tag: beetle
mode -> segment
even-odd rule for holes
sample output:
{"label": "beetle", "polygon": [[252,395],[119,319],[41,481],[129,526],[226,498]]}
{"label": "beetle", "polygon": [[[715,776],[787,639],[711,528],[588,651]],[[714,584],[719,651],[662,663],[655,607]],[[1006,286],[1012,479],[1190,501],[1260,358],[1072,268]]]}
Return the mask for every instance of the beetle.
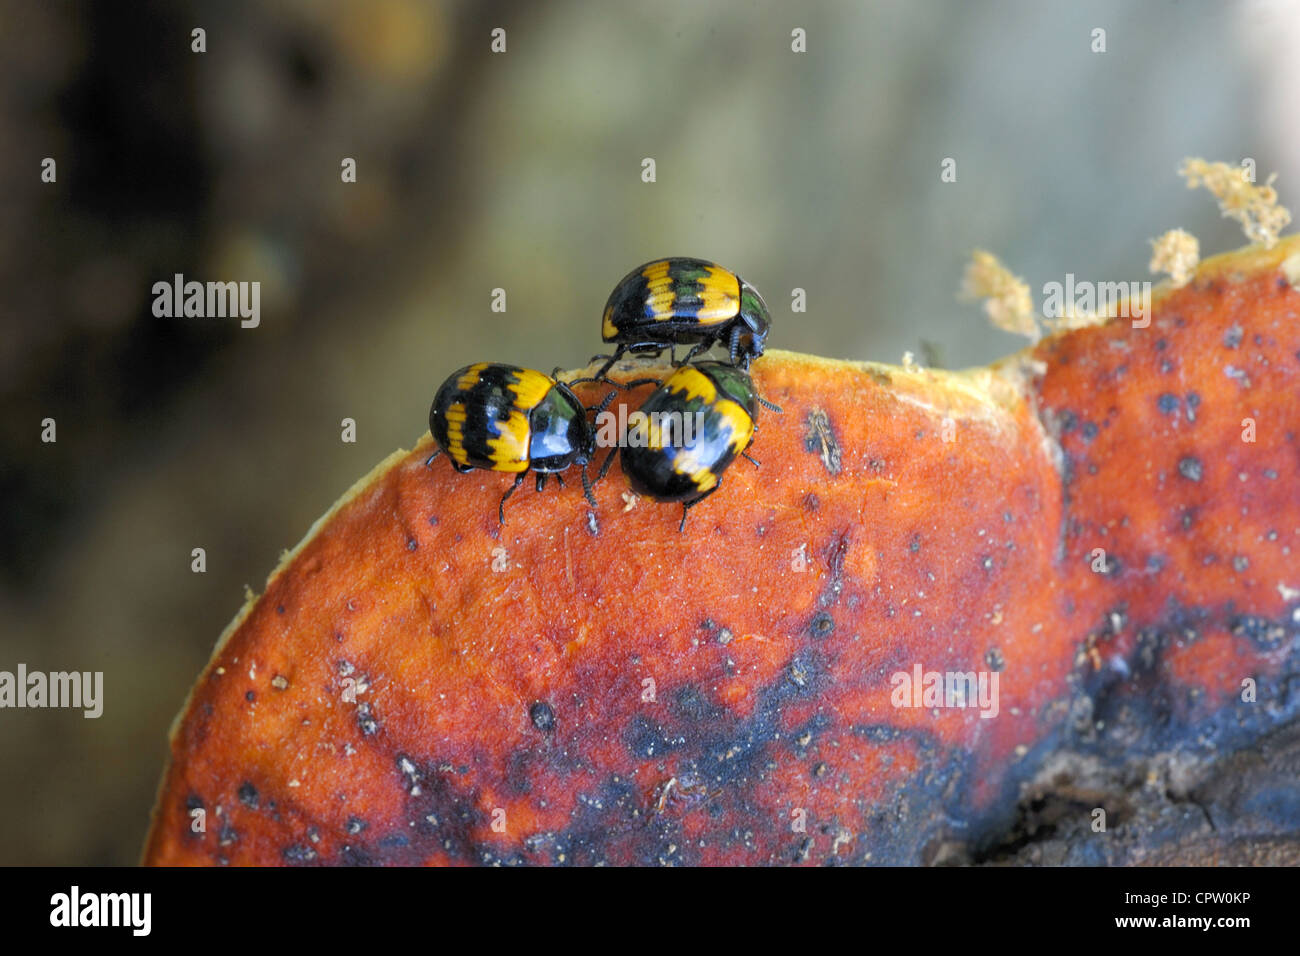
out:
{"label": "beetle", "polygon": [[751,361],[763,353],[771,321],[769,311],[756,289],[733,272],[710,261],[684,257],[655,259],[631,271],[618,283],[606,302],[602,324],[603,341],[617,344],[613,356],[595,356],[593,360],[609,358],[596,377],[601,378],[624,353],[658,352],[673,348],[678,345],[693,344],[683,363],[721,343],[728,347],[731,364],[747,370]]}
{"label": "beetle", "polygon": [[682,502],[683,510],[679,531],[684,530],[688,510],[718,490],[724,471],[739,454],[758,464],[746,454],[754,436],[759,404],[780,412],[780,408],[759,396],[749,375],[738,366],[712,361],[678,367],[643,403],[634,423],[631,417],[624,447],[614,449],[603,463],[598,478],[603,477],[617,452],[624,472],[634,492],[660,502]]}
{"label": "beetle", "polygon": [[617,391],[611,391],[600,405],[587,408],[569,386],[594,379],[580,379],[568,384],[544,373],[508,364],[482,362],[466,366],[452,373],[440,387],[429,410],[429,428],[438,449],[426,460],[426,467],[444,452],[458,473],[479,469],[517,474],[515,481],[499,501],[499,520],[504,525],[504,504],[532,470],[536,475],[536,491],[541,492],[550,473],[563,485],[561,473],[572,465],[581,465],[584,494],[593,507],[596,503],[587,469],[595,450],[595,436],[586,412],[606,408]]}

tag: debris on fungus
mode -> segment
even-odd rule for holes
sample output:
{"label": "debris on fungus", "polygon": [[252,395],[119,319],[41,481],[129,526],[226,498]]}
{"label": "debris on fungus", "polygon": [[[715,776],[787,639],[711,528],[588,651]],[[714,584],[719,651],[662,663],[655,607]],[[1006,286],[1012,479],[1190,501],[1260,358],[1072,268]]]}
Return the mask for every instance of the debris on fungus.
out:
{"label": "debris on fungus", "polygon": [[1211,163],[1199,158],[1187,158],[1179,168],[1179,174],[1185,178],[1189,189],[1203,186],[1216,197],[1222,214],[1238,221],[1248,239],[1270,249],[1278,240],[1278,235],[1291,221],[1290,211],[1278,204],[1278,196],[1272,184],[1276,178],[1276,172],[1261,186],[1254,183],[1245,168],[1219,161]]}
{"label": "debris on fungus", "polygon": [[1009,271],[996,256],[984,250],[975,250],[965,272],[962,287],[962,297],[969,300],[984,299],[984,310],[993,324],[1000,329],[1038,341],[1040,333],[1029,285]]}
{"label": "debris on fungus", "polygon": [[1181,288],[1191,280],[1199,260],[1199,243],[1195,236],[1181,229],[1174,229],[1166,232],[1157,239],[1151,240],[1152,254],[1148,267],[1150,272],[1168,274],[1174,287]]}

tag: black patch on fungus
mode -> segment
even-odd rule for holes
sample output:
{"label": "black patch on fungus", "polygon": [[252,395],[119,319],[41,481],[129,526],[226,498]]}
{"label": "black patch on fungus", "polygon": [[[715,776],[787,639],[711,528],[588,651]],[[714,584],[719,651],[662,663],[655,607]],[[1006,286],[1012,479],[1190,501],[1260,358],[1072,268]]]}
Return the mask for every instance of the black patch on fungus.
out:
{"label": "black patch on fungus", "polygon": [[686,738],[680,735],[672,736],[656,721],[643,714],[638,714],[631,721],[625,736],[626,745],[633,755],[640,758],[650,758],[663,755],[686,744]]}
{"label": "black patch on fungus", "polygon": [[804,439],[805,451],[818,455],[829,474],[838,475],[842,469],[842,451],[827,413],[822,409],[814,407],[809,412],[806,419],[807,429]]}
{"label": "black patch on fungus", "polygon": [[372,707],[369,703],[364,702],[357,704],[356,713],[357,724],[363,736],[370,736],[376,733],[379,729],[379,725],[377,720],[373,715],[373,711]]}
{"label": "black patch on fungus", "polygon": [[549,733],[555,729],[555,715],[551,706],[545,702],[537,701],[529,708],[529,719],[537,730]]}
{"label": "black patch on fungus", "polygon": [[1242,327],[1239,324],[1235,324],[1228,329],[1223,338],[1223,343],[1226,348],[1235,349],[1241,344],[1244,334]]}
{"label": "black patch on fungus", "polygon": [[991,670],[997,672],[1001,672],[1005,666],[1005,658],[1001,650],[996,647],[992,647],[985,653],[985,661]]}
{"label": "black patch on fungus", "polygon": [[1179,409],[1180,401],[1176,395],[1167,392],[1161,394],[1158,398],[1157,405],[1160,412],[1167,415],[1175,413]]}
{"label": "black patch on fungus", "polygon": [[253,690],[250,690],[245,693],[245,697],[246,701],[251,702],[255,701],[256,695]]}
{"label": "black patch on fungus", "polygon": [[369,867],[377,865],[375,859],[364,850],[350,845],[345,845],[340,851],[340,863],[345,866]]}
{"label": "black patch on fungus", "polygon": [[1287,627],[1283,624],[1258,615],[1239,615],[1232,618],[1229,623],[1229,629],[1234,635],[1247,637],[1258,647],[1264,650],[1276,650],[1287,637]]}
{"label": "black patch on fungus", "polygon": [[1199,459],[1192,456],[1188,456],[1181,459],[1178,464],[1178,471],[1185,478],[1192,481],[1197,482],[1201,481],[1203,476],[1203,467]]}
{"label": "black patch on fungus", "polygon": [[688,684],[679,688],[674,697],[674,713],[683,720],[697,723],[716,718],[720,715],[721,711],[713,705],[697,686]]}
{"label": "black patch on fungus", "polygon": [[829,581],[819,596],[818,603],[821,608],[828,608],[834,606],[838,601],[842,592],[844,583],[843,579],[844,563],[849,547],[847,534],[840,533],[825,549],[825,554],[830,574]]}
{"label": "black patch on fungus", "polygon": [[345,825],[346,832],[352,835],[359,834],[368,828],[369,824],[364,820],[354,815],[348,818]]}
{"label": "black patch on fungus", "polygon": [[832,617],[828,612],[823,610],[817,613],[813,618],[809,626],[808,630],[811,636],[816,639],[823,639],[829,636],[834,630],[834,621]]}
{"label": "black patch on fungus", "polygon": [[251,809],[257,809],[259,805],[259,794],[257,789],[248,781],[244,781],[238,789],[237,796],[240,802]]}
{"label": "black patch on fungus", "polygon": [[239,838],[238,832],[231,826],[227,824],[222,826],[218,834],[218,846],[228,846],[237,842]]}
{"label": "black patch on fungus", "polygon": [[417,541],[413,538],[408,538],[406,545],[408,551],[416,551],[418,547]]}
{"label": "black patch on fungus", "polygon": [[186,812],[190,812],[203,808],[203,801],[197,794],[191,793],[186,797],[185,804]]}

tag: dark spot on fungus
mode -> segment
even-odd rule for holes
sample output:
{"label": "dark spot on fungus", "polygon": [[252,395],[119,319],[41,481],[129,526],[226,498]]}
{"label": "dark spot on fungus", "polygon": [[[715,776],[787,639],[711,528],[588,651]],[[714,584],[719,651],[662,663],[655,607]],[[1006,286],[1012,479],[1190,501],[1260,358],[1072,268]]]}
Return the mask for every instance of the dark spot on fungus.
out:
{"label": "dark spot on fungus", "polygon": [[408,551],[413,551],[417,550],[418,546],[417,541],[413,538],[408,538],[406,546]]}
{"label": "dark spot on fungus", "polygon": [[1087,443],[1094,440],[1099,430],[1097,424],[1093,422],[1087,422],[1083,425],[1081,433],[1083,438]]}
{"label": "dark spot on fungus", "polygon": [[186,797],[185,806],[187,811],[192,811],[203,808],[203,800],[196,794],[191,793]]}
{"label": "dark spot on fungus", "polygon": [[551,732],[555,726],[555,713],[549,704],[540,701],[535,703],[530,707],[529,716],[534,728],[544,732]]}
{"label": "dark spot on fungus", "polygon": [[1268,650],[1277,649],[1286,637],[1287,627],[1260,616],[1252,615],[1241,615],[1231,619],[1229,626],[1234,635],[1247,637],[1262,649]]}
{"label": "dark spot on fungus", "polygon": [[282,856],[286,862],[295,863],[302,863],[309,862],[315,859],[316,853],[312,848],[300,844],[296,844],[285,848],[282,852]]}
{"label": "dark spot on fungus", "polygon": [[1203,468],[1200,460],[1192,456],[1188,456],[1181,459],[1178,464],[1179,473],[1185,478],[1192,481],[1199,482],[1203,476]]}
{"label": "dark spot on fungus", "polygon": [[257,790],[248,780],[242,783],[237,792],[237,796],[240,802],[251,809],[257,809],[259,805],[259,795]]}
{"label": "dark spot on fungus", "polygon": [[248,690],[245,695],[245,699],[249,702],[253,702],[256,698],[256,693],[252,690]]}
{"label": "dark spot on fungus", "polygon": [[1003,654],[1000,649],[996,647],[992,647],[985,653],[985,661],[992,671],[1001,672],[1005,666],[1005,659]]}
{"label": "dark spot on fungus", "polygon": [[808,428],[804,440],[805,450],[818,455],[829,474],[838,475],[842,468],[842,453],[829,418],[824,410],[815,407],[809,411],[806,421]]}
{"label": "dark spot on fungus", "polygon": [[356,816],[350,816],[345,824],[345,828],[348,833],[354,835],[358,834],[367,829],[368,823],[362,819]]}
{"label": "dark spot on fungus", "polygon": [[803,497],[803,507],[810,512],[815,512],[819,510],[820,506],[820,499],[816,494],[810,492]]}
{"label": "dark spot on fungus", "polygon": [[277,606],[277,614],[284,614],[286,610],[285,606],[281,604]]}
{"label": "dark spot on fungus", "polygon": [[379,727],[377,720],[373,717],[370,703],[360,703],[357,707],[357,723],[359,728],[364,736],[370,736],[374,734],[378,731]]}
{"label": "dark spot on fungus", "polygon": [[920,535],[918,533],[913,535],[909,543],[909,549],[911,553],[915,553],[919,552],[921,545]]}
{"label": "dark spot on fungus", "polygon": [[1157,400],[1158,410],[1165,415],[1172,414],[1178,410],[1179,404],[1179,398],[1171,393],[1162,393]]}
{"label": "dark spot on fungus", "polygon": [[815,615],[809,627],[809,632],[811,636],[818,639],[825,638],[833,632],[834,628],[834,623],[833,619],[829,613],[824,610]]}
{"label": "dark spot on fungus", "polygon": [[686,685],[679,689],[674,697],[675,709],[676,714],[686,720],[697,723],[711,719],[717,719],[721,713],[712,705],[699,688],[693,685]]}
{"label": "dark spot on fungus", "polygon": [[680,736],[670,738],[660,724],[644,715],[638,715],[631,721],[626,737],[627,746],[632,753],[640,757],[649,758],[666,753],[686,743],[685,738]]}

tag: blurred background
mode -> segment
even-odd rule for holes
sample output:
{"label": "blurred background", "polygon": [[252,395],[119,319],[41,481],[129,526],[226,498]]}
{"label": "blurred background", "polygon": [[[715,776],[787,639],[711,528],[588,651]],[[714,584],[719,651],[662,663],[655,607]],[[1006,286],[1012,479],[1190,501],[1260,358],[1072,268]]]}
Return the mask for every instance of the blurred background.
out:
{"label": "blurred background", "polygon": [[[455,367],[484,358],[538,367],[579,366],[600,349],[599,313],[611,288],[632,266],[663,254],[708,257],[737,270],[763,293],[775,317],[770,346],[895,363],[906,349],[928,365],[983,364],[1022,346],[954,296],[972,248],[990,248],[1035,290],[1066,275],[1107,281],[1147,279],[1148,239],[1179,225],[1199,236],[1204,256],[1243,243],[1206,193],[1189,193],[1174,172],[1184,156],[1256,161],[1260,179],[1277,170],[1282,202],[1300,203],[1300,2],[1039,3],[900,0],[808,3],[674,0],[634,3],[395,0],[137,0],[131,3],[0,2],[0,669],[104,671],[104,716],[88,721],[77,711],[0,710],[0,863],[130,864],[137,860],[164,760],[167,728],[225,624],[318,515],[386,454],[419,438],[436,385]],[[244,330],[235,319],[155,319],[151,285],[181,272],[190,280],[261,281],[261,326]],[[40,442],[42,418],[57,420],[57,444]],[[57,159],[57,183],[40,182],[42,158]],[[807,290],[807,313],[791,315],[793,288]],[[340,442],[342,418],[356,419],[356,443]],[[342,158],[356,159],[357,182],[341,183]],[[206,549],[207,573],[191,572],[192,548]],[[940,182],[941,162],[956,159],[957,182]],[[206,53],[191,52],[193,28],[206,30]],[[807,53],[791,51],[793,29],[806,30]],[[491,311],[494,288],[506,289],[507,311]],[[641,181],[645,157],[656,160],[656,183]],[[1092,53],[1094,28],[1105,29],[1106,53]],[[505,29],[505,53],[490,50],[496,27]]]}

